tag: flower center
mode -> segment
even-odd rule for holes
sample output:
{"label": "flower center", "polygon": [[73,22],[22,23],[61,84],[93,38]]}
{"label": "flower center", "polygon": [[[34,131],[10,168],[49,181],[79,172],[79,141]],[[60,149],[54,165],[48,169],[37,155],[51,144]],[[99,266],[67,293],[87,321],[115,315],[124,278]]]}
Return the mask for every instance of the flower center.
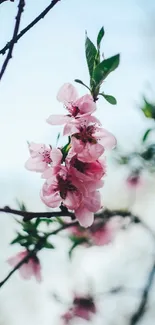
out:
{"label": "flower center", "polygon": [[65,199],[67,195],[67,193],[68,191],[73,192],[75,192],[77,189],[71,182],[69,179],[64,179],[59,175],[57,176],[58,184],[58,190],[60,191],[60,195],[62,199]]}
{"label": "flower center", "polygon": [[75,117],[76,117],[80,110],[79,109],[77,106],[72,106],[72,116]]}
{"label": "flower center", "polygon": [[73,158],[73,161],[71,162],[74,168],[75,167],[79,172],[84,173],[85,173],[88,168],[88,163],[83,162],[77,159],[78,158]]}
{"label": "flower center", "polygon": [[73,134],[73,135],[76,139],[80,140],[84,143],[87,143],[88,142],[92,144],[96,144],[97,142],[97,140],[93,137],[94,127],[93,125],[87,127],[85,126],[80,127],[80,130],[79,131],[81,132],[77,133]]}
{"label": "flower center", "polygon": [[47,151],[45,151],[42,153],[43,161],[44,162],[48,163],[49,165],[52,161],[50,157],[50,152],[46,150]]}

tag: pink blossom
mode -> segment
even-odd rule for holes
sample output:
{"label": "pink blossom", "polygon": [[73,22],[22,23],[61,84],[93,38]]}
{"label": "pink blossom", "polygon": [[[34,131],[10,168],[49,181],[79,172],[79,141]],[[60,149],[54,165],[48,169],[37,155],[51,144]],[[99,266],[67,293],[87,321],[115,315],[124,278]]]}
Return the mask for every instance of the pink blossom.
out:
{"label": "pink blossom", "polygon": [[48,178],[43,186],[41,193],[41,198],[44,203],[48,206],[53,208],[58,207],[62,203],[69,209],[74,210],[78,208],[82,200],[84,192],[86,191],[83,184],[74,177],[74,175],[71,175],[68,170],[65,166],[61,166],[61,169],[55,174],[52,177]]}
{"label": "pink blossom", "polygon": [[99,191],[92,191],[94,192],[89,192],[87,196],[85,196],[81,202],[81,203],[77,209],[75,209],[75,215],[81,226],[85,227],[86,228],[91,226],[94,220],[94,213],[96,213],[101,207],[101,199]]}
{"label": "pink blossom", "polygon": [[25,167],[29,170],[39,172],[44,172],[50,165],[55,166],[61,163],[62,155],[61,151],[58,149],[54,149],[46,147],[44,144],[38,144],[31,142],[29,145],[29,149],[31,157],[29,158],[25,164]]}
{"label": "pink blossom", "polygon": [[[22,278],[27,279],[25,280],[32,278],[30,277],[34,276],[38,282],[41,282],[41,268],[40,263],[37,257],[38,256],[33,256],[19,268],[19,272]],[[8,259],[8,263],[13,267],[14,267],[23,259],[28,255],[28,252],[26,251],[24,251],[17,254],[17,255]]]}
{"label": "pink blossom", "polygon": [[92,299],[93,298],[87,297],[76,297],[74,300],[74,315],[77,317],[79,317],[88,321],[91,320],[92,314],[95,314],[96,312],[96,308],[94,303]]}
{"label": "pink blossom", "polygon": [[141,177],[141,175],[137,174],[139,175],[133,175],[131,174],[127,179],[126,181],[128,186],[131,188],[134,188],[143,186],[144,182]]}
{"label": "pink blossom", "polygon": [[74,86],[69,83],[65,83],[60,89],[57,96],[58,101],[62,102],[65,106],[69,113],[68,115],[51,115],[47,120],[48,123],[54,125],[61,125],[66,124],[64,131],[65,136],[68,132],[68,125],[72,124],[77,119],[88,116],[93,113],[96,109],[96,105],[91,95],[87,94],[79,98],[76,90]]}
{"label": "pink blossom", "polygon": [[76,154],[73,156],[69,153],[67,157],[66,162],[70,167],[70,169],[75,176],[81,180],[86,181],[94,181],[99,180],[104,176],[106,172],[106,168],[105,159],[100,159],[93,162],[84,162],[78,159]]}
{"label": "pink blossom", "polygon": [[116,144],[116,140],[114,136],[106,130],[97,126],[96,122],[92,124],[91,117],[88,117],[88,118],[84,120],[80,120],[80,122],[73,125],[73,126],[70,130],[72,136],[71,139],[71,145],[73,152],[77,154],[78,159],[84,162],[92,162],[96,160],[103,154],[104,150],[104,149],[108,149],[113,148]]}
{"label": "pink blossom", "polygon": [[70,321],[74,319],[76,317],[89,321],[91,320],[92,316],[92,315],[96,313],[96,307],[92,298],[90,297],[75,297],[74,301],[73,302],[73,306],[61,317],[64,322],[65,325],[70,324]]}
{"label": "pink blossom", "polygon": [[[122,227],[123,225],[123,221],[121,217],[117,216],[114,216],[116,217],[112,217],[105,225],[100,224],[100,223],[96,225],[95,224],[93,225],[94,229],[92,227],[91,236],[92,243],[98,246],[106,245],[113,241],[115,238],[117,234]],[[95,229],[96,227],[96,231]]]}

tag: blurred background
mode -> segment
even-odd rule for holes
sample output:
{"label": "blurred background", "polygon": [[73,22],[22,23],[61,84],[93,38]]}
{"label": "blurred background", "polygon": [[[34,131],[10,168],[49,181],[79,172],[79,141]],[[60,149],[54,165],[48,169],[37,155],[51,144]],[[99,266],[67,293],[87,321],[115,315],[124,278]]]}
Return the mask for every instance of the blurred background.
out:
{"label": "blurred background", "polygon": [[[52,127],[46,123],[46,117],[56,112],[63,113],[63,107],[56,99],[57,91],[64,82],[73,82],[76,77],[88,84],[89,80],[84,51],[85,30],[94,42],[99,29],[104,25],[105,33],[102,48],[105,58],[118,53],[122,54],[119,68],[107,78],[103,86],[105,93],[114,95],[117,100],[117,106],[112,106],[101,98],[98,103],[97,117],[101,119],[103,125],[116,136],[118,143],[118,150],[108,154],[108,167],[103,194],[103,204],[110,209],[128,208],[155,230],[154,214],[155,210],[154,198],[155,184],[155,174],[145,165],[141,170],[141,162],[136,162],[142,182],[142,186],[129,186],[127,181],[133,170],[132,159],[123,165],[118,158],[143,150],[141,140],[146,130],[154,125],[154,120],[146,118],[141,110],[144,95],[150,101],[155,102],[154,82],[155,74],[155,4],[153,0],[133,0],[129,2],[121,0],[95,1],[61,0],[46,17],[42,20],[21,39],[15,46],[12,59],[0,84],[0,145],[1,149],[0,164],[0,207],[7,205],[16,207],[16,198],[25,202],[29,210],[38,211],[46,210],[39,198],[39,194],[42,181],[38,175],[25,170],[24,164],[28,157],[27,141],[31,141],[55,145],[59,127]],[[120,232],[113,244],[100,247],[95,246],[88,249],[81,247],[76,250],[71,264],[68,260],[67,253],[69,245],[68,238],[55,239],[58,249],[53,252],[41,252],[40,256],[43,266],[44,282],[39,286],[34,281],[24,282],[16,273],[0,291],[0,325],[49,324],[60,324],[60,315],[67,309],[75,290],[89,293],[90,287],[92,292],[99,297],[98,306],[99,312],[92,321],[93,324],[121,325],[130,324],[129,320],[140,299],[140,294],[145,282],[154,254],[154,243],[146,230],[140,225],[133,225],[125,232]],[[8,245],[15,233],[16,225],[12,217],[1,213],[0,224],[0,276],[2,280],[10,268],[5,261],[12,254],[19,251],[19,247],[13,247]],[[18,1],[12,2],[7,1],[0,5],[0,49],[4,46],[12,34]],[[49,4],[49,0],[27,0],[21,25],[21,30]],[[113,286],[125,284],[130,288],[137,287],[138,291],[113,296],[103,294]],[[153,306],[155,297],[152,292],[148,310],[139,324],[152,324],[155,317]],[[52,295],[55,290],[64,303],[55,302]],[[76,85],[80,94],[84,94],[85,90],[82,86]],[[84,320],[76,319],[75,324],[85,324]],[[5,57],[0,56],[0,65]],[[102,294],[96,294],[102,287]],[[151,143],[155,140],[152,134]]]}

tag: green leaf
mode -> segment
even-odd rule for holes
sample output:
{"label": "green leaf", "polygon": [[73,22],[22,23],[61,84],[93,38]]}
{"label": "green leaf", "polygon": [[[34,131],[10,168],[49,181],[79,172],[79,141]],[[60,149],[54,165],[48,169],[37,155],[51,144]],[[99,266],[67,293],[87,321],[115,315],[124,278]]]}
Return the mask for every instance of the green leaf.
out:
{"label": "green leaf", "polygon": [[12,240],[10,244],[13,245],[11,244],[19,243],[24,242],[22,241],[26,242],[28,237],[26,236],[24,236],[19,233],[16,234],[18,234],[16,238],[13,240]]}
{"label": "green leaf", "polygon": [[143,105],[142,110],[144,114],[147,118],[151,118],[155,119],[155,105],[150,103],[144,98],[144,107]]}
{"label": "green leaf", "polygon": [[149,128],[144,134],[143,138],[142,139],[143,144],[147,139],[148,136],[153,129],[151,128]]}
{"label": "green leaf", "polygon": [[47,241],[46,241],[44,245],[45,248],[50,249],[54,249],[55,248],[53,244],[52,244]]}
{"label": "green leaf", "polygon": [[98,50],[100,48],[100,44],[104,35],[104,28],[102,27],[99,32],[97,38],[97,44]]}
{"label": "green leaf", "polygon": [[89,241],[84,237],[78,237],[77,236],[76,241],[75,240],[72,246],[71,245],[71,250],[70,248],[68,255],[69,253],[69,258],[71,258],[73,250],[78,246],[81,244],[86,243]]}
{"label": "green leaf", "polygon": [[153,144],[149,146],[141,155],[145,160],[152,160],[155,156],[155,144]]}
{"label": "green leaf", "polygon": [[68,137],[68,142],[62,149],[61,147],[61,151],[63,155],[63,159],[65,159],[67,155],[70,148],[70,145],[71,139],[72,138]]}
{"label": "green leaf", "polygon": [[11,245],[19,242],[23,237],[19,235],[15,238],[15,239],[10,242]]}
{"label": "green leaf", "polygon": [[104,79],[113,71],[118,67],[120,59],[120,55],[118,54],[110,58],[104,60],[100,63],[99,63],[95,69],[93,74],[93,78],[95,82],[96,86],[97,86],[101,85]]}
{"label": "green leaf", "polygon": [[90,78],[92,77],[94,69],[95,58],[97,54],[97,50],[96,48],[89,38],[86,35],[85,48],[86,58],[89,72],[90,76]]}
{"label": "green leaf", "polygon": [[78,83],[83,85],[84,86],[88,89],[90,90],[90,88],[80,80],[78,79],[73,80]]}
{"label": "green leaf", "polygon": [[17,204],[20,210],[26,212],[27,211],[26,207],[24,203],[19,201],[20,200],[16,199]]}
{"label": "green leaf", "polygon": [[35,225],[36,229],[37,228],[41,221],[41,218],[36,218]]}
{"label": "green leaf", "polygon": [[117,104],[117,102],[115,98],[116,97],[110,96],[112,95],[107,95],[103,93],[99,93],[99,95],[102,95],[110,104],[115,105]]}

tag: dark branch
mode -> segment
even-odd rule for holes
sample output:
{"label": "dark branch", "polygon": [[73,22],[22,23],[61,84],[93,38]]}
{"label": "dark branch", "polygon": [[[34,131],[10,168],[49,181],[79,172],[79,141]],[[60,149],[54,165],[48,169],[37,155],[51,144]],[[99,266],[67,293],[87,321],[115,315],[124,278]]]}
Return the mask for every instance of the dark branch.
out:
{"label": "dark branch", "polygon": [[24,10],[25,2],[24,0],[19,0],[18,10],[16,18],[16,21],[14,29],[13,35],[9,49],[9,51],[5,60],[2,66],[0,73],[0,80],[2,79],[2,75],[3,76],[9,62],[9,61],[12,57],[13,50],[15,42],[16,42],[16,38],[18,34],[21,18],[23,10]]}
{"label": "dark branch", "polygon": [[[0,208],[0,212],[8,213],[21,216],[23,217],[23,221],[27,221],[31,220],[35,218],[43,218],[62,217],[71,217],[72,220],[75,220],[76,218],[74,213],[69,211],[68,210],[67,208],[60,206],[61,211],[41,212],[33,212],[18,210],[9,208],[7,205],[6,207],[2,208]],[[136,216],[132,215],[132,213],[128,211],[118,210],[114,210],[114,211],[106,209],[104,209],[100,212],[95,214],[95,219],[98,218],[102,219],[105,223],[112,217],[118,215],[125,218],[130,217],[134,223],[140,223],[150,234],[155,241],[155,233],[148,226],[145,222],[141,220]]]}
{"label": "dark branch", "polygon": [[[14,43],[17,43],[19,39],[33,27],[42,19],[46,16],[51,9],[60,1],[62,0],[53,0],[48,7],[46,7],[44,11],[40,14],[26,27],[17,35],[16,36],[15,40],[14,38]],[[7,50],[11,47],[13,41],[12,40],[10,41],[0,50],[0,54],[4,55]]]}
{"label": "dark branch", "polygon": [[3,212],[17,215],[22,216],[24,221],[28,221],[35,218],[46,218],[59,217],[63,216],[72,217],[70,218],[75,219],[75,217],[74,213],[67,211],[66,211],[64,215],[64,211],[46,212],[31,212],[18,210],[9,208],[10,207],[5,207],[0,209],[0,212]]}
{"label": "dark branch", "polygon": [[[6,1],[9,1],[7,0],[0,0],[0,4],[1,4]],[[14,0],[10,0],[10,2],[14,2]]]}
{"label": "dark branch", "polygon": [[154,262],[149,274],[146,284],[143,291],[141,299],[140,304],[137,310],[134,314],[131,319],[130,325],[134,325],[137,324],[143,315],[146,309],[147,304],[149,296],[150,291],[152,286],[155,274],[155,262]]}

